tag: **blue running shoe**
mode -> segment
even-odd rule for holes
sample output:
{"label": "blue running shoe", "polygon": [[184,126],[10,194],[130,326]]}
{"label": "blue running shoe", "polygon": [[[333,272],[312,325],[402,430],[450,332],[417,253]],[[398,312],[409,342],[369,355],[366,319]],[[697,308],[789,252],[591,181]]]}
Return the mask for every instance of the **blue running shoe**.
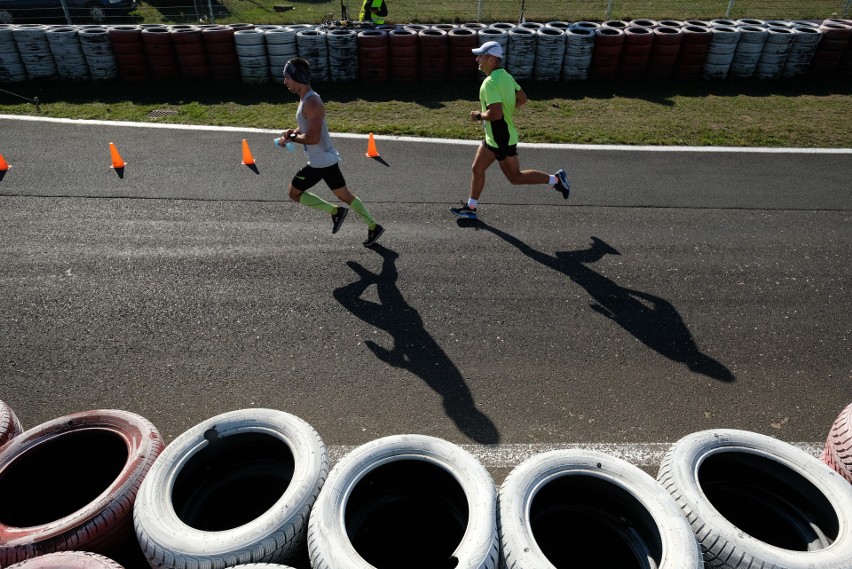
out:
{"label": "blue running shoe", "polygon": [[570,192],[570,183],[564,170],[562,168],[556,172],[555,176],[557,177],[557,184],[554,185],[553,188],[561,193],[564,199],[568,199]]}
{"label": "blue running shoe", "polygon": [[463,204],[461,208],[450,208],[451,213],[452,213],[458,217],[468,219],[477,219],[477,208],[470,208],[467,204]]}
{"label": "blue running shoe", "polygon": [[336,234],[339,230],[345,219],[348,213],[348,208],[341,206],[337,206],[337,213],[331,215],[333,224],[332,229],[332,234]]}

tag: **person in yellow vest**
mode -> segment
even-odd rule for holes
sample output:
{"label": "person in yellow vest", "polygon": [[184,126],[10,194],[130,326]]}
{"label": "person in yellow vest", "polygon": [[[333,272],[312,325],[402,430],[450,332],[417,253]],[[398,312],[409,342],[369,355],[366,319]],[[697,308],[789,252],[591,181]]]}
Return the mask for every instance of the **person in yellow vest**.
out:
{"label": "person in yellow vest", "polygon": [[387,3],[383,0],[365,0],[359,15],[359,21],[372,21],[373,24],[380,25],[385,23],[385,18],[388,14]]}

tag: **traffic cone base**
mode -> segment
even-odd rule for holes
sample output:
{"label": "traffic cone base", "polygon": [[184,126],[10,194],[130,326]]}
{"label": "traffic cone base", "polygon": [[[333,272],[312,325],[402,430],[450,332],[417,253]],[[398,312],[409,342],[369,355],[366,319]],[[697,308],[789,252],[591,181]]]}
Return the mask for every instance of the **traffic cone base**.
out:
{"label": "traffic cone base", "polygon": [[10,166],[6,161],[2,155],[1,153],[0,155],[0,172],[4,172],[8,170]]}
{"label": "traffic cone base", "polygon": [[109,143],[112,164],[110,168],[117,169],[122,169],[127,165],[122,158],[113,142]]}
{"label": "traffic cone base", "polygon": [[254,165],[255,161],[250,150],[246,139],[242,139],[242,164],[248,166]]}
{"label": "traffic cone base", "polygon": [[377,150],[373,132],[372,131],[369,135],[368,148],[366,154],[367,157],[376,158],[380,156]]}

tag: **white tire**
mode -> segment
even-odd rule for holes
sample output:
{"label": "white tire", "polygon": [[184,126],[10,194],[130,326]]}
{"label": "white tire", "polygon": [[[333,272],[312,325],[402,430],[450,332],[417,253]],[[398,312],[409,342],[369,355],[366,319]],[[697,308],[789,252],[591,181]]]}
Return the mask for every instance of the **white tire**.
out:
{"label": "white tire", "polygon": [[61,552],[50,553],[36,557],[8,566],[7,569],[123,569],[122,565],[107,557],[90,552],[72,551],[65,551]]}
{"label": "white tire", "polygon": [[141,488],[134,507],[134,521],[139,544],[153,568],[173,568],[204,567],[219,569],[239,564],[287,562],[304,554],[306,530],[310,509],[328,472],[328,458],[325,446],[317,432],[302,419],[281,411],[266,409],[246,409],[226,413],[204,421],[180,435],[166,448],[152,467]]}
{"label": "white tire", "polygon": [[659,569],[702,569],[703,561],[690,525],[671,496],[649,475],[637,467],[620,459],[599,452],[569,449],[539,454],[525,461],[512,470],[500,488],[498,515],[503,567],[510,569],[554,569],[558,567],[653,567]]}
{"label": "white tire", "polygon": [[457,569],[491,569],[496,566],[498,554],[496,522],[496,488],[487,470],[468,452],[456,445],[441,439],[420,435],[397,435],[375,440],[355,449],[342,458],[330,474],[311,513],[308,536],[312,569],[370,569],[392,567],[411,569],[434,569],[440,567],[453,567]]}
{"label": "white tire", "polygon": [[701,546],[706,566],[725,569],[849,569],[852,565],[852,486],[815,457],[789,444],[760,434],[736,430],[722,429],[693,433],[675,443],[661,463],[658,479],[674,498],[686,515]]}

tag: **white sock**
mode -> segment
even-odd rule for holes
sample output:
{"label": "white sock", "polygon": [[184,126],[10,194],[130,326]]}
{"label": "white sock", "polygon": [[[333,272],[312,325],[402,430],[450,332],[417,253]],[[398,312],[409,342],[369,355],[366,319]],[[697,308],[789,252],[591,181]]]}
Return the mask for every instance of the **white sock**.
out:
{"label": "white sock", "polygon": [[557,177],[554,175],[550,175],[549,178],[549,184],[551,185],[555,185],[558,181]]}
{"label": "white sock", "polygon": [[478,200],[471,198],[469,198],[467,204],[471,209],[476,209],[476,208],[478,204]]}

